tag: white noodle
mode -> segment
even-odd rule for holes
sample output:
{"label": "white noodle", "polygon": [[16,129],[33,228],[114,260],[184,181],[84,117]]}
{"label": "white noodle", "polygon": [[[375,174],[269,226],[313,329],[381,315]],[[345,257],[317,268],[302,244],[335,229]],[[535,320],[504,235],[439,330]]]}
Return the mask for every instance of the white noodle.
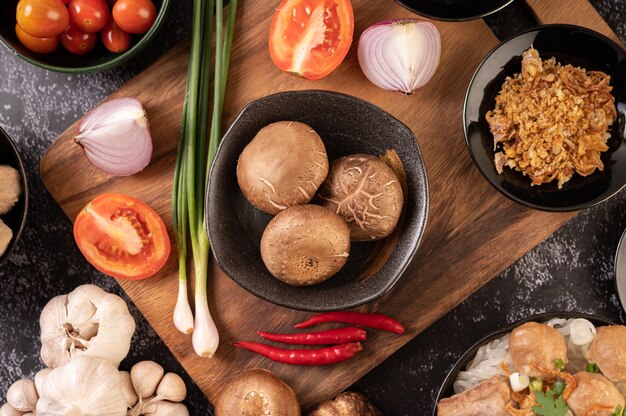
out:
{"label": "white noodle", "polygon": [[[507,334],[484,345],[479,348],[473,361],[467,367],[465,371],[460,371],[454,383],[454,391],[457,394],[474,387],[481,382],[498,375],[505,375],[500,365],[504,362],[512,372],[518,371],[512,363],[509,350],[509,341],[510,333]],[[570,319],[554,318],[544,323],[554,328],[564,337],[568,350],[568,357],[569,361],[565,368],[567,372],[574,373],[585,370],[588,363],[584,357],[584,352],[588,349],[589,345],[577,346],[570,341],[570,324],[575,319]]]}

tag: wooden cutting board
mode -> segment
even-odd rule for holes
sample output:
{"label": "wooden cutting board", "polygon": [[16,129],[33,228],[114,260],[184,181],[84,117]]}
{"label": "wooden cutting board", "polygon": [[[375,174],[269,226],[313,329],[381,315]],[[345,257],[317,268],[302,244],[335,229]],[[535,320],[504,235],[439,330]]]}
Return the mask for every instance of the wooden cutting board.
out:
{"label": "wooden cutting board", "polygon": [[[213,402],[226,381],[245,368],[263,367],[271,370],[293,386],[304,408],[337,394],[393,353],[575,215],[571,213],[547,213],[526,209],[509,201],[494,190],[481,176],[471,161],[464,142],[461,117],[464,97],[469,81],[481,58],[499,42],[482,20],[460,23],[436,23],[442,34],[443,50],[440,68],[431,82],[411,97],[384,91],[369,83],[358,66],[355,41],[345,61],[340,68],[324,80],[313,82],[288,76],[273,66],[267,50],[267,32],[277,0],[242,0],[239,8],[229,82],[224,112],[225,125],[229,124],[245,104],[264,95],[286,90],[329,89],[354,95],[376,104],[407,124],[414,132],[424,155],[430,186],[430,210],[427,230],[413,267],[390,293],[359,310],[386,313],[399,319],[409,328],[403,336],[371,331],[363,352],[356,358],[335,366],[306,368],[277,364],[245,351],[231,348],[234,340],[256,340],[255,330],[284,331],[310,314],[282,308],[256,298],[235,284],[213,264],[209,285],[209,303],[223,339],[217,354],[213,359],[199,358],[193,353],[190,337],[178,333],[171,322],[177,288],[177,265],[175,250],[164,269],[154,278],[138,282],[120,281],[121,285],[192,377]],[[40,174],[51,193],[72,220],[86,203],[101,192],[119,192],[133,195],[148,203],[170,224],[170,192],[185,89],[188,49],[186,43],[175,48],[119,89],[111,97],[135,96],[146,106],[154,141],[153,163],[140,174],[125,178],[111,177],[92,168],[72,138],[78,129],[76,123],[60,136],[43,157]],[[557,1],[531,0],[530,4],[540,21],[581,24],[615,37],[586,0]],[[371,24],[388,18],[411,17],[410,13],[392,1],[352,0],[355,17],[355,39]]]}

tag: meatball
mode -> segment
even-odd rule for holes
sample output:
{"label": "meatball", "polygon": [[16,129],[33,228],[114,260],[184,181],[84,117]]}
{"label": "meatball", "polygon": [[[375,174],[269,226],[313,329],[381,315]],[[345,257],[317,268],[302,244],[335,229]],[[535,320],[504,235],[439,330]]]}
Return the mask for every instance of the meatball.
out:
{"label": "meatball", "polygon": [[506,382],[502,377],[494,376],[471,389],[451,397],[442,399],[438,404],[438,416],[510,416],[506,409],[506,405],[510,400],[510,390]]}
{"label": "meatball", "polygon": [[532,377],[543,378],[547,376],[533,367],[536,366],[546,370],[557,370],[555,360],[560,359],[567,364],[567,347],[563,336],[555,329],[547,325],[534,322],[527,322],[514,329],[511,334],[509,342],[509,349],[513,364],[518,371]]}
{"label": "meatball", "polygon": [[0,256],[2,256],[5,252],[13,236],[13,233],[11,229],[0,219]]}
{"label": "meatball", "polygon": [[601,372],[612,382],[626,382],[626,327],[621,325],[605,326],[597,328],[597,334],[585,355],[588,361],[592,363],[596,363]]}
{"label": "meatball", "polygon": [[22,193],[20,175],[18,171],[12,167],[7,165],[0,165],[0,216],[10,211],[17,202]]}
{"label": "meatball", "polygon": [[616,387],[607,378],[600,374],[591,373],[583,371],[574,375],[576,382],[576,387],[567,401],[567,404],[574,416],[609,416],[613,415],[617,406],[624,406],[625,402],[624,398]]}

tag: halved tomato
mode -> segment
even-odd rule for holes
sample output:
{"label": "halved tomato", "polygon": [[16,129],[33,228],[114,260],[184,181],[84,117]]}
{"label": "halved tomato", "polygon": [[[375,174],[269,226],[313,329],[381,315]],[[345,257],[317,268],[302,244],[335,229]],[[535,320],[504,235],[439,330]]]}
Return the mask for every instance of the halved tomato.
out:
{"label": "halved tomato", "polygon": [[109,193],[100,195],[85,206],[77,216],[74,226],[74,237],[80,250],[89,262],[100,271],[116,278],[136,280],[145,278],[153,275],[162,268],[170,254],[170,241],[163,221],[155,211],[142,201],[126,195]]}
{"label": "halved tomato", "polygon": [[283,71],[313,80],[322,78],[330,73],[339,66],[349,51],[353,36],[354,24],[353,10],[349,0],[282,0],[273,17],[269,38],[269,49],[272,60]]}

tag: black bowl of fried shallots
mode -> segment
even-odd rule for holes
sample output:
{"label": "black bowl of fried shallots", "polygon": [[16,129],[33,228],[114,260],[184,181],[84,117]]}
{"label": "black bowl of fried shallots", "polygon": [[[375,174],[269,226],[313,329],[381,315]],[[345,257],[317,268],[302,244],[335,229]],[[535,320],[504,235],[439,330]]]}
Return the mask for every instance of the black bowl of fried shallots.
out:
{"label": "black bowl of fried shallots", "polygon": [[626,151],[624,129],[626,118],[626,51],[614,41],[592,30],[572,25],[545,25],[525,31],[503,42],[490,52],[476,70],[468,88],[464,109],[464,128],[467,146],[477,167],[490,184],[510,199],[531,208],[548,211],[576,211],[604,202],[626,186]]}

